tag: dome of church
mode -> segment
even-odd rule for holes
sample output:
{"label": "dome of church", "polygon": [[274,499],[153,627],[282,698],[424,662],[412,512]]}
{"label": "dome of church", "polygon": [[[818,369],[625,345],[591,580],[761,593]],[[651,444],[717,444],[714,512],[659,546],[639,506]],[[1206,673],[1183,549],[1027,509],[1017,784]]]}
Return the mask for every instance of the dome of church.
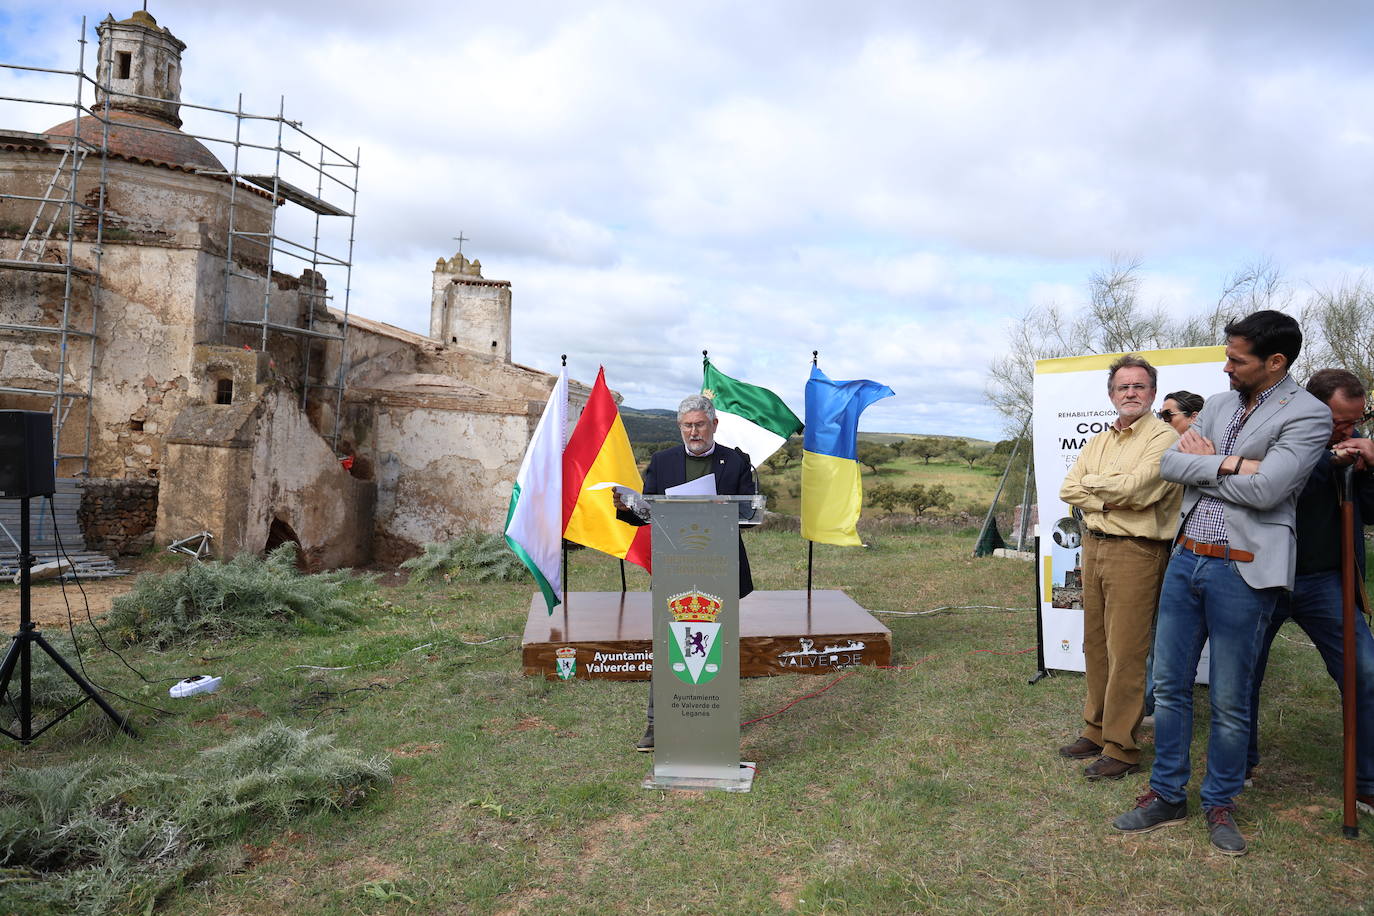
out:
{"label": "dome of church", "polygon": [[[108,150],[111,155],[135,161],[193,170],[203,169],[224,171],[224,166],[200,141],[175,129],[165,120],[140,113],[112,108],[109,112],[109,131]],[[81,138],[97,146],[101,144],[104,125],[96,117],[81,117],[80,130]],[[44,131],[51,138],[65,139],[73,135],[75,122],[70,120]]]}

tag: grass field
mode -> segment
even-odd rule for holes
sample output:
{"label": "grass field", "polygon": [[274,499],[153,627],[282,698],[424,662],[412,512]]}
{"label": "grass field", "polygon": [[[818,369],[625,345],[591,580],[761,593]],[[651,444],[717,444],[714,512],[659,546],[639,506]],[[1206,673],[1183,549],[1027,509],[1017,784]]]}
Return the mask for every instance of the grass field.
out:
{"label": "grass field", "polygon": [[[650,760],[630,750],[643,725],[644,685],[532,680],[519,674],[519,639],[531,590],[526,583],[401,585],[361,609],[363,623],[342,632],[131,651],[129,660],[152,675],[223,674],[222,691],[172,703],[83,638],[91,673],[122,692],[173,711],[164,717],[138,710],[139,742],[109,735],[89,708],[27,748],[0,745],[0,765],[27,768],[99,757],[155,768],[194,767],[200,750],[275,719],[333,734],[338,745],[389,756],[395,781],[357,809],[304,816],[285,829],[246,825],[229,841],[236,865],[198,877],[159,902],[156,911],[175,914],[650,913],[1333,913],[1366,910],[1374,867],[1373,818],[1357,840],[1340,837],[1340,731],[1337,695],[1301,632],[1277,641],[1266,690],[1263,769],[1241,801],[1238,823],[1252,840],[1252,854],[1238,860],[1210,853],[1202,818],[1141,838],[1118,836],[1107,821],[1131,806],[1145,779],[1093,785],[1053,749],[1075,735],[1083,681],[1059,675],[1028,686],[1035,664],[1030,564],[970,557],[973,534],[900,530],[877,533],[865,549],[816,548],[817,587],[845,589],[893,629],[896,668],[821,677],[789,676],[749,680],[741,688],[745,719],[795,707],[744,730],[742,756],[760,765],[754,791],[747,795],[668,793],[639,789]],[[747,537],[759,588],[802,588],[807,550],[794,533],[753,532]],[[581,550],[572,559],[574,588],[607,590],[619,582],[615,561]],[[12,869],[0,869],[0,912],[22,912]],[[648,577],[632,569],[630,588],[645,589]]]}
{"label": "grass field", "polygon": [[[980,464],[971,469],[964,462],[934,459],[928,464],[916,457],[900,457],[879,466],[876,474],[866,467],[861,467],[861,479],[865,494],[878,484],[885,483],[900,489],[916,484],[925,486],[944,485],[954,495],[951,507],[936,514],[968,513],[980,519],[987,510],[997,490],[1000,474]],[[759,472],[766,488],[771,480],[776,498],[770,500],[769,510],[792,515],[800,513],[800,461],[795,461],[780,473],[766,469]],[[1015,494],[1003,493],[1003,509],[1020,499],[1022,481],[1018,479],[1008,486],[1015,490]],[[882,516],[884,511],[866,501],[864,513]],[[896,512],[910,514],[910,508],[901,508]]]}

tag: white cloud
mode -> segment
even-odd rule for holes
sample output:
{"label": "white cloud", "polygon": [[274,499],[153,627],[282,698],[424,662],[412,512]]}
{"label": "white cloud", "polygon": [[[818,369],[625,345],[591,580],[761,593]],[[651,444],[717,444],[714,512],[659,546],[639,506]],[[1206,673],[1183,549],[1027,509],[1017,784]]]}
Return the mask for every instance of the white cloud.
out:
{"label": "white cloud", "polygon": [[[1006,321],[1033,304],[1082,302],[1088,274],[1116,250],[1138,252],[1146,265],[1143,299],[1177,313],[1210,306],[1229,272],[1263,253],[1276,257],[1297,291],[1333,284],[1371,262],[1374,138],[1364,118],[1374,79],[1367,43],[1374,14],[1363,2],[1127,2],[1105,6],[1072,0],[917,5],[855,0],[840,14],[818,2],[660,4],[519,2],[479,8],[400,0],[388,4],[189,0],[152,13],[188,45],[182,88],[188,100],[273,112],[284,94],[288,116],[347,153],[362,147],[353,308],[418,331],[427,327],[429,271],[461,229],[489,276],[514,282],[516,359],[547,369],[566,351],[593,368],[599,360],[636,407],[670,404],[698,380],[700,349],[708,348],[729,374],[784,389],[796,407],[812,348],[830,373],[877,377],[900,393],[871,412],[872,423],[994,436],[1003,424],[982,402],[982,368],[1002,344]],[[73,67],[78,18],[105,15],[80,0],[0,0],[0,59]],[[0,125],[36,130],[65,119],[65,111],[0,105]],[[0,70],[0,95],[35,91],[40,79]],[[186,110],[188,128],[228,134],[233,121]]]}

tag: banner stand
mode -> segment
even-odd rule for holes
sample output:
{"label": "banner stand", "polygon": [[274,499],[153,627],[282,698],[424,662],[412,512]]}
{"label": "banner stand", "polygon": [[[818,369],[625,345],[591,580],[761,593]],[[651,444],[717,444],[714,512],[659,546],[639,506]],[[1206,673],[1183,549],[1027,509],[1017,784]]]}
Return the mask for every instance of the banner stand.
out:
{"label": "banner stand", "polygon": [[[1043,670],[1084,672],[1083,633],[1081,546],[1084,535],[1078,515],[1057,497],[1065,475],[1077,460],[1080,450],[1095,436],[1109,428],[1118,417],[1106,389],[1109,366],[1124,353],[1109,353],[1036,360],[1033,390],[1033,461],[1039,507],[1039,551],[1036,569],[1039,598],[1038,627]],[[1222,382],[1225,347],[1213,346],[1136,352],[1157,368],[1156,409],[1166,393],[1179,390],[1210,393]],[[1204,647],[1197,678],[1202,683],[1207,682],[1208,647]]]}
{"label": "banner stand", "polygon": [[1034,685],[1045,678],[1054,676],[1046,666],[1044,648],[1044,638],[1043,617],[1041,611],[1042,602],[1041,577],[1039,570],[1040,562],[1040,538],[1037,534],[1034,540],[1034,553],[1037,560],[1033,564],[1033,573],[1035,580],[1035,608],[1037,643],[1036,648],[1036,671],[1027,684]]}

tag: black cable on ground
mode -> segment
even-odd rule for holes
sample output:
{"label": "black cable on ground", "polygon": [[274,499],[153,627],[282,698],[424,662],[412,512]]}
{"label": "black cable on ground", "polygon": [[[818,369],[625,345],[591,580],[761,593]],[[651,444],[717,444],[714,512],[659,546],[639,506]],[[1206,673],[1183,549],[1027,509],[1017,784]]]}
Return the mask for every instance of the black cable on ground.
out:
{"label": "black cable on ground", "polygon": [[[75,563],[66,551],[61,539],[56,516],[54,501],[49,497],[49,509],[53,524],[54,537],[62,557],[70,564],[71,574],[83,599],[86,617],[102,646],[113,654],[130,670],[146,683],[155,686],[160,683],[174,683],[182,678],[169,678],[153,682],[109,644],[96,624],[91,613],[89,599],[82,585]],[[132,698],[118,692],[95,680],[89,673],[84,664],[84,657],[77,639],[71,605],[62,575],[58,574],[58,579],[67,613],[68,628],[79,667],[83,676],[95,687],[129,703],[167,715],[173,715],[171,711]]]}

